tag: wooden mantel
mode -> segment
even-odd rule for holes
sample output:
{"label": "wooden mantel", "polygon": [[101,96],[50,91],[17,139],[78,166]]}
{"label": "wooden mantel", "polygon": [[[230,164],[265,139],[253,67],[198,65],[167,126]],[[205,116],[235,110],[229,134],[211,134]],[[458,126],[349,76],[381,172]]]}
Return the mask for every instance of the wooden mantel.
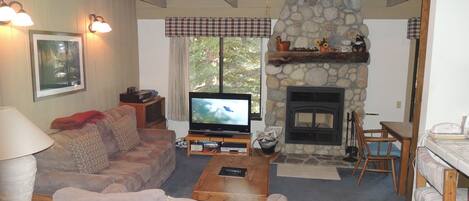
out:
{"label": "wooden mantel", "polygon": [[368,62],[369,56],[369,52],[329,52],[325,53],[305,51],[280,51],[278,52],[268,52],[267,55],[268,59],[268,63],[277,66],[284,64],[293,63],[364,63]]}

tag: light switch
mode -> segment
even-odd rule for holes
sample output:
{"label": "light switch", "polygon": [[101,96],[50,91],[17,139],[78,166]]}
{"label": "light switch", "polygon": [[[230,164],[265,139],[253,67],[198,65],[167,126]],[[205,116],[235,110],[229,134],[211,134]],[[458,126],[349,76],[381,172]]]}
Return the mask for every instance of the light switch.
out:
{"label": "light switch", "polygon": [[401,107],[401,101],[397,101],[396,104],[396,108],[400,109]]}

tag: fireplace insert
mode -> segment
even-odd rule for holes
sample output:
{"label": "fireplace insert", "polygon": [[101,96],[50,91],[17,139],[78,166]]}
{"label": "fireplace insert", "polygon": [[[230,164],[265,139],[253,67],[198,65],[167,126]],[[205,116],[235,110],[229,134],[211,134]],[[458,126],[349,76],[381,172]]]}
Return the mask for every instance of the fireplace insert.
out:
{"label": "fireplace insert", "polygon": [[288,86],[287,91],[286,118],[285,142],[293,144],[307,144],[330,145],[341,145],[342,136],[344,93],[344,88],[322,87],[308,87]]}

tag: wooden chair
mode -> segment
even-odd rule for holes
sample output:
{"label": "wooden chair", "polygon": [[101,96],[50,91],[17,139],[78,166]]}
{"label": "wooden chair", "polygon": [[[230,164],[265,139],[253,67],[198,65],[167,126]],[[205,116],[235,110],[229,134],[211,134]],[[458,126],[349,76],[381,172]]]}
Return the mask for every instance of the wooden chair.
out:
{"label": "wooden chair", "polygon": [[[457,189],[458,173],[456,170],[445,164],[441,162],[436,161],[431,155],[429,150],[423,147],[419,147],[417,151],[417,164],[416,187],[414,194],[415,201],[468,201],[468,191],[466,188],[462,189]],[[431,185],[426,186],[427,183]]]}
{"label": "wooden chair", "polygon": [[[358,160],[355,165],[352,175],[354,175],[363,160],[365,160],[365,162],[358,179],[358,184],[360,184],[365,172],[368,171],[384,173],[392,173],[392,178],[394,191],[397,191],[396,174],[395,161],[398,156],[391,155],[392,149],[392,142],[396,142],[396,139],[388,137],[383,137],[383,135],[386,131],[377,129],[369,130],[364,130],[362,126],[362,121],[359,115],[355,112],[353,112],[354,118],[355,128],[356,134],[358,141]],[[369,162],[376,162],[380,164],[384,163],[389,164],[387,163],[391,162],[391,170],[387,169],[387,164],[384,168],[370,169],[368,168]],[[380,136],[376,137],[366,137],[364,133],[381,134]],[[371,149],[369,145],[376,142],[377,146],[372,146],[376,149]]]}

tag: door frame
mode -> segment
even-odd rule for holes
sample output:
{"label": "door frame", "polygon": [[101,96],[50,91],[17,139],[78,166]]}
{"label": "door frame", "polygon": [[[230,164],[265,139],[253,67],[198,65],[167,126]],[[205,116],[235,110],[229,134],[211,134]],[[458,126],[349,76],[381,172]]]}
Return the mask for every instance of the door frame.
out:
{"label": "door frame", "polygon": [[[420,43],[418,47],[419,55],[419,61],[416,75],[416,79],[415,84],[416,84],[415,93],[414,107],[412,113],[413,113],[412,128],[412,136],[410,154],[410,158],[409,163],[411,163],[415,159],[420,127],[421,111],[424,77],[426,65],[427,43],[430,12],[431,0],[422,0],[421,11]],[[413,165],[409,164],[408,177],[406,187],[406,201],[412,201],[413,188],[414,178],[414,172]]]}

